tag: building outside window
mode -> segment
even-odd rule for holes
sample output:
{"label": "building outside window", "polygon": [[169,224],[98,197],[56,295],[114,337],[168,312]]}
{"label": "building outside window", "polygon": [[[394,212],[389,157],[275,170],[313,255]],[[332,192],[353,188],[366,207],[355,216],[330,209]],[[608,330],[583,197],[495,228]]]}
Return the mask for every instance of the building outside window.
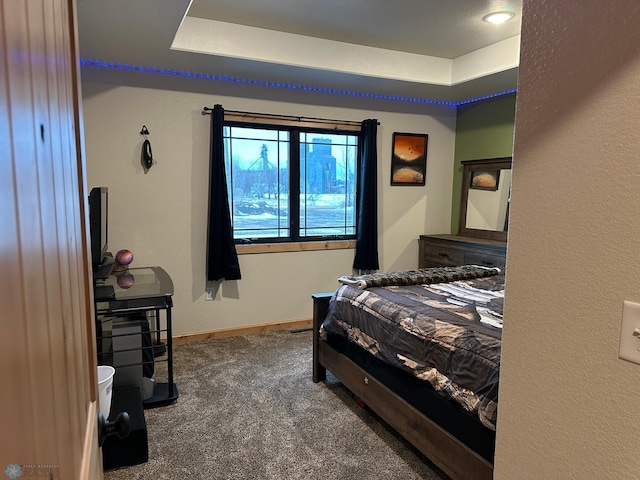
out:
{"label": "building outside window", "polygon": [[276,125],[254,125],[241,122],[225,122],[224,133],[226,174],[234,238],[237,243],[284,242],[315,241],[325,239],[352,239],[356,237],[357,181],[359,132],[314,129]]}

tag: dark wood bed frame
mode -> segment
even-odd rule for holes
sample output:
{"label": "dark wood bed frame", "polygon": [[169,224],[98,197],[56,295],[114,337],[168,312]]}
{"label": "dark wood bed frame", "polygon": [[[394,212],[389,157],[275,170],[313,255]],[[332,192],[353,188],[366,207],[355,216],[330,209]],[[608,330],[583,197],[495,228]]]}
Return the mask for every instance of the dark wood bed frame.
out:
{"label": "dark wood bed frame", "polygon": [[422,453],[454,480],[490,480],[493,476],[493,465],[483,458],[380,382],[365,370],[320,338],[319,329],[327,313],[332,293],[313,294],[313,382],[325,381],[327,369],[350,391]]}

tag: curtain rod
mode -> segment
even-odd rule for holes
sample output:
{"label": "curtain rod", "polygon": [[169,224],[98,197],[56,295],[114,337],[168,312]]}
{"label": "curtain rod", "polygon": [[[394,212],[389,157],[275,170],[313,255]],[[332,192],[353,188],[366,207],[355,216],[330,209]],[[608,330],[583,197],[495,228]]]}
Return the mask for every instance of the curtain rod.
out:
{"label": "curtain rod", "polygon": [[[256,120],[257,119],[303,123],[324,124],[323,123],[334,125],[339,124],[339,125],[350,126],[360,128],[361,122],[357,121],[343,120],[337,120],[322,118],[308,117],[287,115],[271,114],[229,110],[225,110],[225,117],[229,116]],[[209,115],[213,110],[213,108],[207,107],[203,107],[202,115]]]}

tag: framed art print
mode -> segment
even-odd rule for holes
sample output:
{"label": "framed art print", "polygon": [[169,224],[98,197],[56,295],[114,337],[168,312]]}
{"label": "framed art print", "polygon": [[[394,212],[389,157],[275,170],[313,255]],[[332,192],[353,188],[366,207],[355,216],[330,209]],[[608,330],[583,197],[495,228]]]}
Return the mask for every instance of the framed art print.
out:
{"label": "framed art print", "polygon": [[477,170],[472,172],[471,177],[471,183],[469,188],[473,189],[494,191],[498,191],[499,182],[500,170]]}
{"label": "framed art print", "polygon": [[391,169],[391,186],[424,186],[426,181],[426,167],[428,135],[424,134],[400,133],[395,132],[393,135]]}

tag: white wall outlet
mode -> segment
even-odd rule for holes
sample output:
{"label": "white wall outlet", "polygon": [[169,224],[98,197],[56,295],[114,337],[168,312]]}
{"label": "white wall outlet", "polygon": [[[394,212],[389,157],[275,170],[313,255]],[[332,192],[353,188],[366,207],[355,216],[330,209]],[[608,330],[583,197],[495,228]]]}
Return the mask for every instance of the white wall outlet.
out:
{"label": "white wall outlet", "polygon": [[640,364],[640,304],[628,301],[624,301],[620,339],[619,358],[638,364]]}
{"label": "white wall outlet", "polygon": [[213,299],[213,292],[210,290],[205,290],[205,300],[208,301],[212,301]]}

